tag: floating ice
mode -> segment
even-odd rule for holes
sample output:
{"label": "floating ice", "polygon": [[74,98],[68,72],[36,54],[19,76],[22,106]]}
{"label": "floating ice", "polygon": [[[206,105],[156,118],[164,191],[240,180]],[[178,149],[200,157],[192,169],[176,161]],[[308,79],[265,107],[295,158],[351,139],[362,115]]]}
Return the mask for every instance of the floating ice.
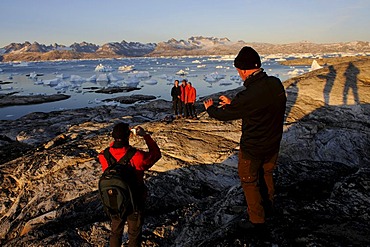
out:
{"label": "floating ice", "polygon": [[47,80],[43,81],[43,84],[46,85],[50,86],[51,87],[57,86],[62,80],[63,79],[57,78],[49,80]]}
{"label": "floating ice", "polygon": [[108,65],[109,66],[105,66],[102,64],[100,64],[96,66],[95,71],[98,72],[109,72],[113,71],[113,68],[112,67]]}
{"label": "floating ice", "polygon": [[97,81],[102,81],[109,82],[109,78],[108,78],[107,74],[99,74],[99,75],[96,80]]}
{"label": "floating ice", "polygon": [[0,68],[0,72],[3,72],[3,69]]}
{"label": "floating ice", "polygon": [[69,88],[71,85],[71,83],[69,82],[64,81],[60,81],[55,87],[55,90],[60,90]]}
{"label": "floating ice", "polygon": [[304,73],[306,72],[302,69],[294,69],[293,71],[289,71],[287,74],[291,76],[294,76],[299,75]]}
{"label": "floating ice", "polygon": [[97,78],[97,76],[96,75],[92,75],[92,76],[86,79],[87,81],[92,82],[96,82]]}
{"label": "floating ice", "polygon": [[65,74],[61,73],[61,74],[56,75],[56,78],[66,79],[70,77],[69,76]]}
{"label": "floating ice", "polygon": [[316,60],[313,60],[312,64],[311,65],[310,71],[311,71],[323,68],[324,67],[320,66]]}
{"label": "floating ice", "polygon": [[181,69],[179,71],[174,74],[179,75],[183,76],[189,74],[189,73]]}
{"label": "floating ice", "polygon": [[14,63],[13,66],[14,67],[25,67],[29,66],[29,63],[27,62],[22,62],[18,63]]}
{"label": "floating ice", "polygon": [[225,75],[216,73],[218,72],[213,72],[215,73],[208,74],[204,76],[204,80],[208,82],[214,82],[225,78],[227,76]]}
{"label": "floating ice", "polygon": [[194,63],[195,65],[195,63],[199,64],[202,63],[198,60],[193,60],[192,63]]}
{"label": "floating ice", "polygon": [[78,75],[71,75],[70,80],[70,82],[85,82],[86,80],[86,79]]}
{"label": "floating ice", "polygon": [[107,76],[110,82],[114,81],[118,81],[120,79],[118,78],[111,73],[110,72]]}
{"label": "floating ice", "polygon": [[32,72],[29,74],[29,78],[32,79],[37,79],[37,73],[36,72]]}
{"label": "floating ice", "polygon": [[125,66],[121,66],[117,69],[121,72],[129,72],[133,70],[134,70],[134,65],[123,65]]}
{"label": "floating ice", "polygon": [[204,64],[200,64],[202,65],[197,65],[197,68],[205,68],[207,66]]}
{"label": "floating ice", "polygon": [[150,73],[147,71],[132,71],[134,72],[129,72],[129,77],[145,78],[147,78],[151,77]]}
{"label": "floating ice", "polygon": [[150,85],[155,85],[159,82],[155,81],[157,80],[152,79],[144,81],[145,84]]}

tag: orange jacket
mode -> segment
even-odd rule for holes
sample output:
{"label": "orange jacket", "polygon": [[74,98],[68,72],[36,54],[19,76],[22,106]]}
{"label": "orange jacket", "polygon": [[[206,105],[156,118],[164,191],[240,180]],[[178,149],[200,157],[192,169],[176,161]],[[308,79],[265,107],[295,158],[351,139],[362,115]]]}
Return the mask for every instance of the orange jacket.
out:
{"label": "orange jacket", "polygon": [[196,99],[196,89],[190,85],[188,84],[185,89],[185,103],[194,103]]}

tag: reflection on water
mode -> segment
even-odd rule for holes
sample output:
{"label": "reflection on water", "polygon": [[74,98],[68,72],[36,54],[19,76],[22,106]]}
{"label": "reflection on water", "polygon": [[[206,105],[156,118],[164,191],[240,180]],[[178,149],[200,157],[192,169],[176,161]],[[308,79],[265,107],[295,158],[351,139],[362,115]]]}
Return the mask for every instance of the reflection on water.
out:
{"label": "reflection on water", "polygon": [[[0,81],[9,83],[1,85],[0,94],[13,93],[17,95],[29,95],[62,93],[71,95],[70,99],[62,101],[35,105],[6,107],[0,109],[0,119],[16,119],[30,112],[39,111],[45,112],[66,109],[72,109],[86,107],[92,107],[103,104],[101,100],[114,96],[94,93],[92,88],[123,86],[138,86],[141,90],[132,92],[115,94],[114,97],[135,94],[153,95],[166,100],[171,100],[170,93],[174,80],[187,78],[197,90],[197,98],[217,92],[237,88],[242,84],[233,65],[233,60],[228,57],[224,58],[220,56],[204,57],[142,58],[109,59],[103,60],[83,60],[44,62],[30,62],[25,66],[15,66],[10,63],[0,63]],[[280,65],[274,60],[264,60],[262,66],[269,75],[277,76],[283,81],[289,77],[288,73],[292,68]],[[123,66],[131,66],[136,70],[128,72],[123,72],[118,69]],[[95,71],[96,67],[102,65],[112,69],[105,72]],[[184,75],[175,74],[180,70],[185,71]],[[309,67],[298,67],[307,71]]]}

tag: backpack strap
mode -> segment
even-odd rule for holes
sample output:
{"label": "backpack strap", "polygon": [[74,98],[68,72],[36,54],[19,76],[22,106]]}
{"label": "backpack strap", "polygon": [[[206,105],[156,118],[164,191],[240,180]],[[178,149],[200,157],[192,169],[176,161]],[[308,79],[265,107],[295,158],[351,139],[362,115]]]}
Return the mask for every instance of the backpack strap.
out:
{"label": "backpack strap", "polygon": [[136,152],[137,151],[136,148],[131,147],[130,146],[128,150],[127,150],[125,154],[117,163],[121,164],[125,164],[129,162]]}
{"label": "backpack strap", "polygon": [[107,147],[104,151],[104,156],[106,159],[108,163],[108,166],[110,166],[116,163],[123,164],[131,160],[131,159],[137,151],[136,148],[130,147],[128,149],[123,157],[118,161],[116,160],[110,152],[110,147]]}

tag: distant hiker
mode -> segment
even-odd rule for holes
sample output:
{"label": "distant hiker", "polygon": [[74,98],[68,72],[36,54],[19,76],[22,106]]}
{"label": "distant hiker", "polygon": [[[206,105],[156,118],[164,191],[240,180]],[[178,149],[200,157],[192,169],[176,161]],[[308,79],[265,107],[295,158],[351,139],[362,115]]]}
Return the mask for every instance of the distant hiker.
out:
{"label": "distant hiker", "polygon": [[[128,124],[124,123],[119,123],[114,126],[112,133],[114,140],[106,150],[99,153],[99,160],[102,166],[103,171],[109,170],[110,160],[120,161],[127,153],[131,153],[131,157],[129,160],[128,164],[134,174],[131,178],[134,178],[136,184],[136,188],[132,188],[133,194],[133,204],[136,208],[128,208],[126,212],[122,215],[110,215],[111,223],[110,247],[121,246],[122,242],[122,237],[125,223],[127,220],[128,226],[128,232],[129,242],[128,246],[141,246],[142,236],[143,212],[147,189],[143,181],[144,171],[152,167],[161,157],[161,153],[159,148],[155,141],[151,137],[142,127],[135,127],[136,135],[143,137],[148,147],[149,151],[147,152],[141,150],[137,150],[129,145],[129,139],[131,132]],[[109,198],[109,203],[117,204],[121,201],[118,200],[114,201],[119,194],[120,191],[115,191],[113,189],[108,192],[113,196]],[[119,162],[118,166],[122,164]]]}
{"label": "distant hiker", "polygon": [[175,80],[174,85],[171,90],[171,93],[173,105],[173,109],[175,116],[176,120],[177,119],[181,117],[181,112],[179,111],[181,108],[181,89],[179,84],[179,80]]}
{"label": "distant hiker", "polygon": [[180,87],[181,91],[180,102],[181,100],[180,104],[181,102],[180,112],[182,115],[182,116],[186,117],[188,116],[188,112],[187,112],[185,100],[186,98],[186,89],[187,81],[188,80],[184,79],[183,78],[182,83]]}
{"label": "distant hiker", "polygon": [[282,136],[284,116],[286,105],[286,98],[285,91],[280,79],[266,74],[261,67],[261,62],[258,54],[252,47],[243,47],[234,60],[234,64],[241,78],[244,82],[245,89],[236,95],[232,100],[223,95],[219,97],[221,108],[213,106],[213,99],[204,100],[204,105],[209,115],[219,120],[225,121],[229,120],[242,119],[242,133],[240,142],[240,146],[238,166],[238,172],[246,199],[248,207],[249,222],[240,222],[240,226],[246,229],[264,229],[265,217],[265,213],[272,213],[272,205],[274,197],[274,192],[273,171],[276,165]]}
{"label": "distant hiker", "polygon": [[185,89],[185,101],[186,107],[188,114],[187,118],[197,119],[197,117],[195,109],[196,93],[196,89],[193,87],[191,82],[188,82]]}

